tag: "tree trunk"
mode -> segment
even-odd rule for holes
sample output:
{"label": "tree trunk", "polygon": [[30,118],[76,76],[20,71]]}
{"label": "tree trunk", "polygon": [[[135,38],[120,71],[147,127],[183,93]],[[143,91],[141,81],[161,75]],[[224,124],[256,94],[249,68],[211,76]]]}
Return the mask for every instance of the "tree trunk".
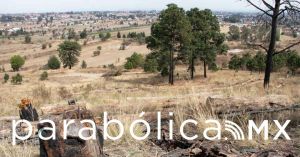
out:
{"label": "tree trunk", "polygon": [[204,59],[203,63],[204,61],[204,78],[207,78],[207,74],[206,65],[206,61]]}
{"label": "tree trunk", "polygon": [[273,55],[275,51],[276,42],[276,38],[278,22],[278,17],[280,5],[280,0],[276,0],[275,8],[274,8],[272,20],[272,25],[271,36],[269,48],[267,54],[266,67],[265,71],[264,84],[264,88],[268,88],[269,86],[271,73],[272,71],[272,64]]}
{"label": "tree trunk", "polygon": [[195,69],[194,60],[195,62],[194,56],[192,56],[191,63],[190,67],[191,66],[190,68],[191,80],[195,79],[194,78],[194,73]]}
{"label": "tree trunk", "polygon": [[69,67],[70,70],[72,68],[70,64]]}
{"label": "tree trunk", "polygon": [[173,50],[171,50],[170,52],[170,56],[169,71],[169,84],[174,85],[174,59]]}

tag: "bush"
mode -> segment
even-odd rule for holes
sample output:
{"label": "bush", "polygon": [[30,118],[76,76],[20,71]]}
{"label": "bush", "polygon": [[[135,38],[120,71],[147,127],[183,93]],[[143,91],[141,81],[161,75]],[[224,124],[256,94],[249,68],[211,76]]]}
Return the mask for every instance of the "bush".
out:
{"label": "bush", "polygon": [[48,79],[48,75],[47,71],[44,71],[40,76],[40,80],[43,81]]}
{"label": "bush", "polygon": [[81,66],[82,69],[86,69],[87,68],[87,64],[86,61],[83,60]]}
{"label": "bush", "polygon": [[23,79],[22,74],[21,76],[18,72],[16,75],[12,77],[11,82],[11,83],[16,85],[21,84]]}
{"label": "bush", "polygon": [[25,42],[26,44],[30,44],[31,42],[31,37],[28,35],[26,35],[25,38]]}
{"label": "bush", "polygon": [[56,56],[51,56],[48,60],[47,67],[48,65],[48,68],[53,70],[58,69],[60,68],[61,64],[59,60]]}
{"label": "bush", "polygon": [[235,70],[236,72],[240,69],[241,69],[242,64],[241,63],[241,58],[240,58],[236,55],[234,55],[231,59],[229,63],[229,69]]}
{"label": "bush", "polygon": [[42,49],[46,49],[47,48],[47,44],[43,43],[45,44],[42,44]]}
{"label": "bush", "polygon": [[287,59],[287,65],[289,69],[290,71],[291,69],[292,75],[295,75],[298,68],[299,70],[300,66],[300,57],[299,55],[295,53],[291,53],[291,55],[290,53]]}
{"label": "bush", "polygon": [[255,70],[261,72],[265,70],[265,65],[266,67],[265,61],[266,63],[266,57],[262,52],[258,52],[254,57],[253,59],[255,64]]}
{"label": "bush", "polygon": [[4,83],[5,83],[9,80],[9,76],[6,72],[4,75]]}
{"label": "bush", "polygon": [[50,43],[48,45],[50,49],[52,46],[52,44]]}
{"label": "bush", "polygon": [[11,68],[15,71],[19,71],[19,70],[25,63],[25,59],[18,55],[13,56],[10,60],[11,66]]}
{"label": "bush", "polygon": [[126,59],[127,61],[124,66],[126,70],[127,69],[134,69],[140,67],[142,67],[144,63],[144,59],[142,55],[141,54],[137,54],[135,51],[134,54],[130,57],[129,57]]}
{"label": "bush", "polygon": [[93,54],[94,58],[96,56],[99,56],[101,53],[99,50],[98,51],[94,51]]}
{"label": "bush", "polygon": [[97,49],[97,50],[101,51],[102,50],[102,46],[98,46]]}
{"label": "bush", "polygon": [[218,71],[219,69],[216,63],[211,63],[210,65],[209,63],[208,70],[210,70],[214,72]]}
{"label": "bush", "polygon": [[80,38],[83,39],[87,38],[87,30],[85,28],[80,34]]}
{"label": "bush", "polygon": [[121,33],[119,31],[117,34],[117,38],[121,38]]}
{"label": "bush", "polygon": [[156,59],[150,58],[148,60],[148,57],[145,61],[144,67],[144,71],[147,72],[154,72],[158,71],[158,64]]}

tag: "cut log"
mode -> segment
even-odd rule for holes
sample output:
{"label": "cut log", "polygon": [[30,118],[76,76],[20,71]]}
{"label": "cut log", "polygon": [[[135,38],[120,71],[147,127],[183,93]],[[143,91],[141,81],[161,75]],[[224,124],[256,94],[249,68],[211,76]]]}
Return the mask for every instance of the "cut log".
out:
{"label": "cut log", "polygon": [[[85,109],[85,107],[79,106],[69,106],[51,107],[43,108],[43,113],[52,113],[43,116],[42,119],[47,119],[51,120],[55,123],[56,127],[56,139],[46,140],[40,140],[40,156],[43,157],[100,157],[104,156],[103,149],[103,139],[102,135],[101,130],[97,128],[97,140],[90,140],[86,141],[80,138],[78,134],[80,129],[87,127],[93,127],[88,124],[84,124],[80,123],[80,120],[89,119],[94,121],[94,117],[91,112]],[[67,139],[63,139],[64,132],[63,128],[63,120],[69,120],[73,118],[76,122],[68,126],[67,135]],[[43,130],[41,134],[45,137],[49,137],[52,135],[52,131],[47,130]],[[43,123],[45,124],[39,124],[38,127],[40,131],[46,127],[52,127],[51,124]],[[83,132],[83,136],[88,137],[93,133],[87,130]]]}
{"label": "cut log", "polygon": [[287,107],[291,106],[292,104],[291,100],[286,96],[282,95],[272,95],[263,97],[255,98],[249,98],[229,97],[216,96],[214,97],[208,97],[206,103],[207,108],[212,112],[218,114],[226,114],[234,112],[240,112],[244,111],[247,112],[257,110],[271,109],[275,109]]}
{"label": "cut log", "polygon": [[86,110],[86,107],[83,105],[72,105],[66,106],[56,105],[52,106],[54,105],[47,105],[49,106],[41,107],[42,116],[43,115],[59,115],[64,113],[68,111],[72,111],[80,109],[81,110]]}

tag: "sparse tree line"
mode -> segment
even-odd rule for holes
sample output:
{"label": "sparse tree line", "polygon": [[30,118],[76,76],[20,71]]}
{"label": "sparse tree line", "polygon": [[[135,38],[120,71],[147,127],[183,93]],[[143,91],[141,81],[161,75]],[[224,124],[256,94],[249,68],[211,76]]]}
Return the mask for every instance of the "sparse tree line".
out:
{"label": "sparse tree line", "polygon": [[169,4],[167,9],[162,11],[159,17],[159,21],[151,26],[151,36],[146,38],[147,47],[153,52],[146,56],[144,67],[145,71],[159,71],[163,77],[169,75],[169,83],[174,85],[174,72],[176,63],[180,61],[184,63],[188,64],[188,71],[189,69],[192,80],[194,76],[196,61],[201,61],[203,64],[203,73],[206,78],[207,76],[207,67],[215,67],[215,59],[218,54],[224,54],[228,48],[224,43],[225,39],[225,34],[220,33],[220,26],[217,17],[213,14],[211,10],[200,10],[196,8],[186,11],[175,4]]}
{"label": "sparse tree line", "polygon": [[[146,56],[143,66],[144,70],[150,72],[159,71],[162,76],[169,76],[169,83],[174,85],[174,70],[177,62],[182,62],[188,64],[188,69],[192,80],[194,78],[195,66],[196,61],[203,61],[203,67],[204,77],[207,77],[207,69],[217,70],[218,68],[215,61],[217,55],[226,53],[228,46],[224,44],[225,39],[225,35],[220,32],[220,27],[217,19],[210,10],[200,10],[196,8],[186,11],[174,4],[169,4],[167,9],[161,12],[158,22],[152,25],[151,30],[151,36],[146,38],[147,47],[153,52]],[[276,26],[274,29],[274,25],[262,24],[249,28],[245,26],[240,29],[238,26],[231,26],[227,38],[229,40],[241,40],[243,44],[251,45],[248,43],[259,42],[269,43],[270,47],[266,48],[262,45],[253,45],[255,46],[259,46],[268,52],[268,56],[261,52],[258,53],[253,56],[247,54],[241,57],[234,55],[230,61],[228,67],[237,71],[242,70],[256,71],[261,72],[265,71],[265,77],[264,86],[268,87],[271,72],[276,71],[284,67],[288,68],[293,75],[299,67],[300,63],[298,54],[294,52],[289,51],[292,47],[300,43],[294,43],[280,51],[274,51],[276,41],[280,41],[280,32]],[[289,10],[293,5],[284,0],[277,0],[275,4],[285,6],[287,7],[281,10],[281,13]],[[128,69],[134,68],[132,59],[136,58],[137,54],[127,59],[125,66]],[[272,51],[272,55],[271,64],[270,62],[270,51]],[[251,4],[255,6],[250,0],[247,1]],[[272,23],[278,22],[280,20],[277,20]],[[278,3],[282,1],[284,3]]]}

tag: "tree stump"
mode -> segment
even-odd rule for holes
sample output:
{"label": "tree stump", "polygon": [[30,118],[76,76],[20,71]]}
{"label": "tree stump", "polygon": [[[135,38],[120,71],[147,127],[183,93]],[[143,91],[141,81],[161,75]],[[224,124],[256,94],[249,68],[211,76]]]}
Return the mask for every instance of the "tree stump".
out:
{"label": "tree stump", "polygon": [[28,99],[23,99],[22,98],[21,103],[19,106],[20,110],[19,111],[20,119],[23,119],[29,121],[38,121],[39,116],[38,115],[37,111],[36,110],[31,103],[32,102]]}
{"label": "tree stump", "polygon": [[[79,130],[85,127],[91,127],[90,124],[85,123],[84,125],[80,123],[81,120],[85,120],[87,119],[95,121],[93,114],[84,107],[76,106],[66,106],[65,108],[63,107],[53,108],[53,111],[57,111],[48,113],[52,113],[44,116],[41,118],[51,120],[55,123],[56,127],[56,138],[54,141],[53,139],[45,141],[40,139],[40,157],[100,157],[104,156],[103,149],[103,138],[101,130],[97,126],[97,140],[90,140],[86,141],[80,138],[78,134]],[[72,120],[76,122],[68,126],[67,139],[63,139],[63,120]],[[42,133],[43,137],[49,137],[52,135],[52,131],[44,130]],[[39,131],[45,127],[50,127],[52,128],[51,124],[44,123],[38,125]],[[92,135],[91,131],[84,131],[82,135],[86,137]],[[51,110],[48,106],[46,110]]]}

